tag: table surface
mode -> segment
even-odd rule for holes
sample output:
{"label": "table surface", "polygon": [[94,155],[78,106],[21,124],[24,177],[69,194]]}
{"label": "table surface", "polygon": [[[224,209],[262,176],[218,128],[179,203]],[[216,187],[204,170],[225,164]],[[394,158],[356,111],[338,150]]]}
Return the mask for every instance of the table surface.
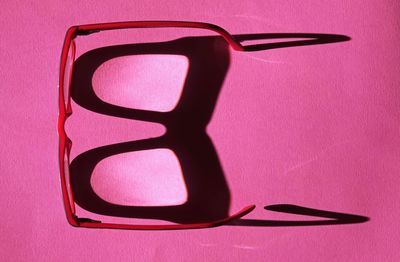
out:
{"label": "table surface", "polygon": [[[400,6],[398,1],[239,1],[169,1],[162,4],[158,1],[23,1],[1,2],[0,46],[1,112],[1,186],[0,253],[4,261],[236,261],[397,261],[399,257],[398,186],[400,179],[400,91],[399,48]],[[185,90],[194,90],[195,95],[185,108],[196,116],[178,115],[171,126],[93,112],[74,99],[74,112],[65,127],[74,142],[72,159],[89,150],[100,146],[162,136],[166,132],[179,136],[169,142],[185,153],[163,146],[152,145],[147,149],[114,155],[97,164],[90,183],[101,198],[111,203],[145,207],[164,206],[183,204],[195,188],[203,204],[218,215],[232,213],[249,204],[256,204],[255,210],[235,223],[211,229],[168,231],[133,231],[74,228],[67,223],[61,197],[58,161],[58,138],[57,133],[59,60],[65,32],[70,25],[131,20],[173,20],[209,22],[221,26],[234,35],[258,35],[258,40],[242,42],[257,51],[237,52],[228,48],[219,38],[199,36],[176,41],[173,49],[164,43],[154,47],[154,43],[131,46],[147,49],[141,54],[125,55],[102,64],[87,79],[101,99],[128,107],[133,95],[139,97],[133,105],[154,111],[167,111],[173,108]],[[190,187],[187,180],[196,175],[181,172],[184,157],[200,165],[196,168],[199,181],[207,179],[205,188]],[[198,112],[206,112],[201,135],[186,127],[200,123]],[[92,47],[83,44],[79,52],[81,71],[88,68],[83,58]],[[137,221],[141,223],[162,223],[162,214]],[[194,217],[179,212],[171,215],[177,220],[188,221]],[[154,48],[165,50],[167,54],[156,53]],[[91,215],[88,211],[78,208],[82,214]],[[129,92],[129,86],[135,86],[135,92]],[[288,44],[293,40],[308,41]]]}

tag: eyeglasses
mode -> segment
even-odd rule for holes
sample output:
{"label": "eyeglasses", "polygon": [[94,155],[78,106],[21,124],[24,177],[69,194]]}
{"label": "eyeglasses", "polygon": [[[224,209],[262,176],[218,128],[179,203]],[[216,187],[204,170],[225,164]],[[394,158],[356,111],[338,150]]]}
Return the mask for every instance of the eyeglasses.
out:
{"label": "eyeglasses", "polygon": [[61,59],[59,83],[59,112],[58,123],[59,145],[59,159],[61,186],[64,206],[68,222],[73,226],[78,227],[145,230],[189,229],[214,227],[226,224],[251,212],[256,207],[253,205],[247,206],[238,212],[223,219],[204,223],[156,225],[143,225],[104,223],[86,218],[80,218],[76,215],[74,195],[71,187],[70,166],[70,155],[72,144],[65,131],[64,126],[67,118],[72,114],[71,99],[71,88],[76,50],[74,39],[78,36],[91,34],[99,31],[135,28],[194,28],[210,30],[215,32],[221,36],[235,51],[244,51],[243,46],[230,35],[227,31],[220,27],[212,24],[195,22],[167,21],[135,21],[133,22],[121,22],[73,26],[67,32],[62,50]]}

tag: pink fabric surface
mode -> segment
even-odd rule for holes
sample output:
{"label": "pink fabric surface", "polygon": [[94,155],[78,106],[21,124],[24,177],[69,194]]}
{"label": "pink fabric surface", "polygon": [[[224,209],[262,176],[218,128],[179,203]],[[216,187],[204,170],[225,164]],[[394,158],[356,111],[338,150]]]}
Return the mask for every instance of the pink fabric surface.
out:
{"label": "pink fabric surface", "polygon": [[[399,222],[400,121],[399,18],[400,6],[398,1],[185,1],[175,0],[162,3],[155,1],[45,1],[2,1],[0,30],[1,130],[0,185],[1,189],[0,254],[3,261],[361,261],[399,261]],[[58,165],[58,141],[56,127],[58,108],[58,74],[61,49],[66,30],[70,25],[128,20],[180,20],[210,22],[222,26],[233,34],[272,33],[320,33],[350,36],[350,41],[318,45],[297,46],[251,52],[230,52],[230,65],[222,87],[207,131],[216,149],[230,193],[230,214],[251,203],[258,207],[244,219],[276,221],[320,220],[325,218],[290,214],[265,210],[264,206],[286,204],[368,217],[368,221],[362,223],[313,226],[271,226],[229,225],[210,229],[179,231],[127,231],[74,228],[68,225],[62,203]],[[165,148],[144,153],[130,168],[155,175],[141,181],[138,198],[130,198],[128,185],[136,179],[122,181],[116,176],[104,181],[102,171],[113,173],[116,169],[100,163],[92,181],[97,193],[112,202],[119,196],[124,204],[147,205],[181,203],[187,196],[175,156]],[[73,157],[94,147],[162,135],[166,130],[163,125],[102,115],[87,110],[74,103],[74,113],[68,121],[66,128],[74,142]],[[188,65],[183,56],[142,56],[138,62],[151,67],[159,73],[154,81],[175,89],[165,93],[166,99],[158,101],[159,89],[152,90],[151,100],[139,99],[136,104],[152,110],[167,111],[174,106]],[[140,68],[137,64],[127,71],[120,70],[124,60],[102,65],[92,81],[100,88],[99,97],[107,96],[107,88]],[[171,175],[158,190],[150,180],[159,180],[163,171]],[[153,72],[142,72],[133,84],[146,82]],[[113,80],[106,74],[107,69],[122,73]],[[106,188],[107,182],[114,187],[121,185],[118,192]],[[90,50],[89,46],[83,46],[78,55]],[[124,95],[123,105],[131,101]],[[137,155],[124,155],[129,160]]]}

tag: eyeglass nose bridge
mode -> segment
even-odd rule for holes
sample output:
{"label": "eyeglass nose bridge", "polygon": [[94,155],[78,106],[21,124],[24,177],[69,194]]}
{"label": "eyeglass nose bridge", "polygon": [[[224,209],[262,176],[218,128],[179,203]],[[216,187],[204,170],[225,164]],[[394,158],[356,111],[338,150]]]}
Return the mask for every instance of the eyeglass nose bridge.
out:
{"label": "eyeglass nose bridge", "polygon": [[70,154],[72,147],[72,142],[69,137],[66,137],[66,147],[68,155]]}

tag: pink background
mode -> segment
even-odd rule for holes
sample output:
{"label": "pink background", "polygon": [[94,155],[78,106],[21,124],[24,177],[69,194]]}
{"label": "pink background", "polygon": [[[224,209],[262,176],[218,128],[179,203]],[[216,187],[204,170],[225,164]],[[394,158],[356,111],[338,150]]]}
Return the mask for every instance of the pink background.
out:
{"label": "pink background", "polygon": [[[4,261],[91,261],[95,260],[114,261],[378,261],[397,261],[399,257],[399,218],[398,192],[400,164],[400,130],[399,51],[400,7],[397,1],[245,1],[234,3],[230,1],[128,1],[110,1],[26,1],[1,1],[0,73],[2,110],[0,180],[1,192],[0,255]],[[233,34],[266,33],[316,33],[339,34],[351,37],[351,41],[321,45],[299,46],[248,53],[231,52],[231,63],[210,123],[207,129],[217,151],[231,195],[231,214],[247,204],[256,204],[257,208],[245,219],[274,220],[313,220],[321,218],[293,215],[264,210],[265,205],[288,204],[370,217],[366,223],[343,225],[280,227],[225,226],[212,229],[161,232],[104,230],[90,230],[68,226],[62,206],[58,166],[56,122],[58,109],[57,90],[59,59],[65,33],[69,25],[130,20],[165,20],[209,21],[223,27]],[[66,126],[76,146],[74,154],[102,145],[160,135],[165,129],[159,125],[96,114],[74,105],[74,114]],[[183,201],[186,193],[181,188],[173,194],[168,190],[159,200],[147,180],[143,181],[151,190],[140,192],[146,203]],[[166,171],[176,169],[173,160],[165,162]],[[172,177],[169,186],[181,185],[179,177]],[[168,83],[179,82],[181,75],[172,75]],[[186,64],[180,60],[179,68],[184,72]],[[105,78],[98,77],[99,87]]]}

